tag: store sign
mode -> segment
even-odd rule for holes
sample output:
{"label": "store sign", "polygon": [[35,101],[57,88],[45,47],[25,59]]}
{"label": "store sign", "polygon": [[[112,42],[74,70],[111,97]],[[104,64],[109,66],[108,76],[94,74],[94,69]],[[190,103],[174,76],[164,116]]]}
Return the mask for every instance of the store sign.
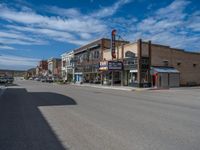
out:
{"label": "store sign", "polygon": [[111,70],[122,70],[123,68],[123,63],[118,61],[109,61],[108,64],[108,69]]}
{"label": "store sign", "polygon": [[99,67],[100,72],[101,71],[108,70],[108,62],[107,61],[104,61],[100,62]]}
{"label": "store sign", "polygon": [[116,29],[112,30],[111,37],[111,55],[113,59],[116,58],[115,46],[117,46],[115,44],[116,40],[115,42],[116,34],[116,30],[114,30]]}
{"label": "store sign", "polygon": [[137,73],[139,71],[136,69],[132,70],[130,70],[130,73]]}
{"label": "store sign", "polygon": [[135,53],[131,52],[132,51],[128,51],[125,53],[125,57],[130,58],[134,58],[135,57]]}

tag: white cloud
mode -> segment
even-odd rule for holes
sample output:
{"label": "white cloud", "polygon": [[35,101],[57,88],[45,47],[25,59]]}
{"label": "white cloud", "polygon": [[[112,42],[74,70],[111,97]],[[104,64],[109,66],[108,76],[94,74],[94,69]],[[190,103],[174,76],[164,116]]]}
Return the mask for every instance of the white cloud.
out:
{"label": "white cloud", "polygon": [[8,46],[4,45],[0,45],[0,49],[3,50],[15,50],[15,48],[13,47]]}
{"label": "white cloud", "polygon": [[10,44],[15,44],[30,45],[34,44],[35,45],[42,45],[47,43],[46,41],[35,38],[29,37],[28,36],[24,34],[19,32],[16,32],[12,31],[14,32],[6,31],[0,31],[0,43],[7,44],[5,43]]}
{"label": "white cloud", "polygon": [[[20,10],[13,9],[4,4],[0,4],[1,13],[0,14],[0,18],[8,21],[12,23],[12,22],[20,24],[20,25],[11,28],[23,32],[23,31],[34,33],[38,39],[41,36],[46,39],[50,38],[57,41],[72,43],[78,45],[98,37],[98,35],[102,35],[103,33],[107,32],[108,28],[107,24],[105,22],[102,18],[106,17],[111,16],[117,12],[122,6],[130,2],[132,0],[119,0],[109,7],[104,7],[98,10],[94,13],[85,14],[81,13],[79,9],[73,8],[69,8],[67,9],[54,6],[45,7],[48,12],[59,15],[60,16],[47,16],[39,14],[30,9],[31,8],[24,7]],[[14,42],[15,45],[17,39],[12,40],[6,43]],[[27,34],[25,38],[30,38],[33,36]],[[17,44],[23,44],[26,42],[22,41]],[[20,28],[21,25],[21,30]]]}
{"label": "white cloud", "polygon": [[84,19],[74,18],[64,18],[51,16],[51,17],[41,15],[33,12],[21,11],[20,12],[16,10],[12,9],[10,9],[2,5],[0,5],[1,12],[0,15],[1,18],[11,21],[13,21],[24,24],[25,25],[31,25],[36,27],[47,28],[58,30],[63,30],[71,32],[86,32],[91,33],[100,32],[104,30],[105,30],[106,26],[101,23],[100,20],[99,20],[92,18],[88,18],[86,22]]}
{"label": "white cloud", "polygon": [[33,67],[35,67],[37,64],[39,60],[40,59],[32,58],[24,57],[12,55],[0,55],[0,68],[3,69],[27,69]]}
{"label": "white cloud", "polygon": [[91,15],[91,16],[96,17],[102,18],[106,17],[111,16],[116,13],[119,9],[120,8],[124,5],[131,2],[133,0],[119,0],[111,6],[109,7],[105,7],[96,12]]}
{"label": "white cloud", "polygon": [[[55,16],[47,16],[39,14],[28,8],[24,8],[20,11],[15,9],[10,8],[5,5],[0,4],[1,13],[0,14],[0,18],[7,20],[10,22],[6,27],[11,30],[9,37],[1,37],[2,33],[0,31],[0,42],[4,42],[10,44],[17,44],[36,43],[45,44],[45,41],[51,40],[81,45],[99,37],[106,36],[110,36],[111,29],[116,28],[119,34],[123,36],[124,38],[132,41],[138,38],[143,38],[157,43],[164,44],[181,48],[186,48],[190,47],[194,50],[200,47],[198,40],[200,28],[200,12],[198,11],[190,15],[186,13],[185,9],[192,3],[187,0],[175,0],[167,6],[154,11],[152,15],[148,16],[142,20],[137,20],[131,13],[129,17],[125,16],[121,17],[111,17],[124,5],[133,1],[134,0],[118,0],[112,5],[107,7],[103,7],[97,10],[87,14],[82,13],[79,9],[73,8],[61,8],[54,6],[50,7],[46,7],[48,12],[50,11]],[[11,33],[16,35],[13,36],[16,38],[11,38]],[[33,40],[35,42],[29,42]],[[16,33],[12,31],[17,31]]]}
{"label": "white cloud", "polygon": [[72,8],[67,8],[69,9],[62,8],[55,6],[49,6],[45,7],[46,9],[46,11],[50,12],[48,13],[56,14],[60,16],[63,16],[71,18],[76,17],[78,17],[82,15],[79,10],[80,9]]}
{"label": "white cloud", "polygon": [[196,12],[190,15],[191,14],[186,13],[185,9],[189,6],[190,2],[186,0],[174,0],[172,3],[165,7],[159,9],[155,11],[152,15],[147,17],[142,20],[137,22],[135,25],[135,31],[126,35],[126,36],[129,40],[133,40],[138,38],[142,38],[146,40],[151,40],[155,43],[164,44],[174,47],[179,48],[183,48],[187,50],[192,50],[196,51],[200,50],[200,42],[199,44],[200,36],[200,17],[199,12]]}
{"label": "white cloud", "polygon": [[193,31],[200,32],[200,11],[197,11],[195,12],[191,15],[189,21],[188,19],[188,24],[187,24],[189,28],[193,30]]}

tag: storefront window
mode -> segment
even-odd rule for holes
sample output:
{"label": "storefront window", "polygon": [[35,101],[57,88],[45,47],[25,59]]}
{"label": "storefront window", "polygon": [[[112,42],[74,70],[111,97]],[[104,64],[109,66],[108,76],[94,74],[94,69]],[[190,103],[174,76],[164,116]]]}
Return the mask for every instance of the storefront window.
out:
{"label": "storefront window", "polygon": [[133,72],[130,72],[128,78],[129,85],[130,84],[132,84],[137,82],[137,73]]}

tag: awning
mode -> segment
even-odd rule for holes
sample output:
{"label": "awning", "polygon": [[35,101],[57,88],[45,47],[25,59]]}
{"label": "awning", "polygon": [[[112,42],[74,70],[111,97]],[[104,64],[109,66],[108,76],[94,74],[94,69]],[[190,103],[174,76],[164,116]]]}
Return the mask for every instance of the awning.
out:
{"label": "awning", "polygon": [[172,67],[151,67],[151,74],[160,73],[180,73],[178,70]]}

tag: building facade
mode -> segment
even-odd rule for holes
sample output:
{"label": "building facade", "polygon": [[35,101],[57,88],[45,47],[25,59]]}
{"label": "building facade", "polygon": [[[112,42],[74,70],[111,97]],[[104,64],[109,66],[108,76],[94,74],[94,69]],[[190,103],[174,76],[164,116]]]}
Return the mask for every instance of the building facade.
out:
{"label": "building facade", "polygon": [[72,52],[67,52],[61,55],[62,62],[61,64],[62,68],[61,66],[62,73],[62,77],[64,81],[71,82],[74,80],[74,64],[73,66],[74,62],[74,51],[70,51]]}
{"label": "building facade", "polygon": [[[76,82],[95,83],[100,83],[101,79],[101,73],[99,70],[99,64],[103,59],[103,51],[111,47],[111,40],[109,39],[103,38],[98,40],[97,40],[90,43],[79,48],[74,50],[75,66],[75,78]],[[116,44],[118,47],[125,43],[129,43],[126,41],[116,41]]]}
{"label": "building facade", "polygon": [[48,61],[46,60],[42,60],[38,63],[40,64],[36,67],[36,76],[46,76],[48,72]]}
{"label": "building facade", "polygon": [[32,69],[28,69],[25,74],[25,78],[28,79],[32,77],[35,77],[36,75],[36,68],[30,68]]}
{"label": "building facade", "polygon": [[117,83],[123,85],[136,86],[143,87],[147,86],[166,87],[175,87],[181,85],[200,85],[200,53],[188,52],[180,49],[172,48],[168,46],[160,45],[156,44],[152,44],[151,41],[147,42],[143,42],[142,40],[137,40],[139,41],[133,43],[125,44],[118,49],[118,58],[112,61],[110,49],[104,50],[103,56],[103,60],[100,64],[100,69],[102,73],[102,81],[108,81],[109,84],[113,84]]}
{"label": "building facade", "polygon": [[60,77],[61,75],[61,59],[59,58],[52,58],[48,59],[48,75],[51,76]]}

